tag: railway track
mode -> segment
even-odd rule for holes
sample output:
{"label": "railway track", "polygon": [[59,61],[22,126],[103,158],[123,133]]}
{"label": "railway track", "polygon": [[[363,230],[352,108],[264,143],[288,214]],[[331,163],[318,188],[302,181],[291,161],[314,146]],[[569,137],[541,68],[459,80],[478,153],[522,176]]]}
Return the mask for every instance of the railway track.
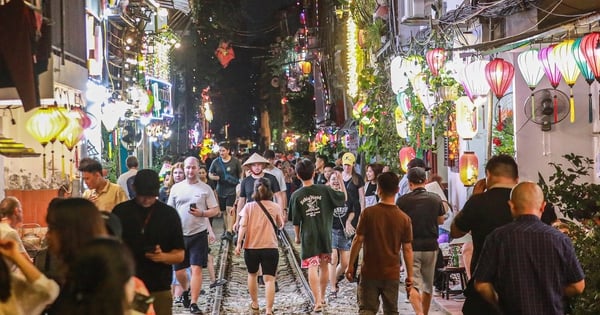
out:
{"label": "railway track", "polygon": [[[287,233],[282,231],[279,244],[279,261],[276,279],[280,290],[275,294],[274,313],[279,314],[309,314],[313,307],[314,300],[305,275],[301,268],[299,259]],[[227,284],[214,290],[212,300],[212,309],[211,314],[247,314],[251,313],[249,305],[251,300],[247,288],[247,270],[244,262],[243,255],[236,256],[233,251],[233,246],[230,246],[228,241],[222,241],[220,253],[216,267],[217,277],[227,279]],[[264,286],[259,286],[259,305],[262,311],[266,303],[264,297]]]}

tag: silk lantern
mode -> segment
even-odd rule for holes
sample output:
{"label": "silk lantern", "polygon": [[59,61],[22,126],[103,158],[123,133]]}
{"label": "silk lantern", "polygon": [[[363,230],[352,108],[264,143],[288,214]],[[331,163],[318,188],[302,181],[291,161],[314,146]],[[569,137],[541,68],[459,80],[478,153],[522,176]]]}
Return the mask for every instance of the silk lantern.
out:
{"label": "silk lantern", "polygon": [[481,60],[476,60],[465,67],[463,71],[464,80],[463,85],[465,89],[469,91],[471,95],[471,99],[473,100],[478,97],[486,97],[490,89],[490,87],[485,77],[485,68],[489,61]]}
{"label": "silk lantern", "polygon": [[584,36],[581,41],[580,47],[583,54],[588,64],[592,70],[597,81],[600,82],[600,32],[594,32]]}
{"label": "silk lantern", "polygon": [[583,53],[581,48],[582,36],[574,41],[572,48],[572,53],[576,63],[579,69],[585,80],[589,84],[588,105],[588,122],[592,123],[593,119],[592,94],[591,87],[595,79],[594,74]]}
{"label": "silk lantern", "polygon": [[402,171],[406,173],[408,169],[408,164],[412,159],[416,158],[416,154],[415,150],[411,147],[404,147],[399,150],[399,160]]}
{"label": "silk lantern", "polygon": [[411,99],[410,98],[406,93],[402,92],[398,94],[397,93],[396,100],[397,104],[402,112],[403,116],[408,116],[412,107]]}
{"label": "silk lantern", "polygon": [[404,62],[402,67],[406,75],[411,82],[414,81],[415,77],[423,71],[422,65],[423,61],[423,57],[418,55],[410,55],[406,60],[406,62]]}
{"label": "silk lantern", "polygon": [[404,91],[408,87],[409,81],[402,68],[403,64],[406,60],[403,57],[397,56],[392,59],[390,66],[390,81],[393,93],[398,94]]}
{"label": "silk lantern", "polygon": [[429,50],[426,54],[426,60],[430,70],[433,76],[437,76],[439,75],[439,71],[443,66],[446,58],[445,54],[445,50],[442,48],[436,48]]}
{"label": "silk lantern", "polygon": [[473,151],[464,151],[459,160],[459,169],[460,179],[463,184],[468,187],[475,185],[478,179],[478,170],[479,166],[478,163],[478,159],[476,155]]}
{"label": "silk lantern", "polygon": [[465,140],[470,140],[477,134],[478,130],[478,117],[477,113],[476,106],[467,96],[463,96],[455,101],[456,125],[457,132],[460,137]]}
{"label": "silk lantern", "polygon": [[510,63],[500,58],[496,58],[485,66],[485,73],[486,79],[491,89],[494,93],[498,99],[502,98],[512,82],[512,80],[514,77],[514,66]]}
{"label": "silk lantern", "polygon": [[[552,52],[555,46],[556,45],[551,45],[547,47],[540,49],[538,56],[543,66],[546,75],[552,87],[555,89],[559,86],[561,78],[561,74],[556,61]],[[554,115],[554,123],[558,123],[558,103],[556,94],[553,99]]]}
{"label": "silk lantern", "polygon": [[552,51],[553,57],[555,60],[564,80],[570,88],[570,122],[574,124],[575,118],[575,108],[573,91],[573,87],[579,77],[580,71],[572,52],[572,48],[574,43],[574,39],[567,39],[556,45]]}
{"label": "silk lantern", "polygon": [[46,158],[45,147],[52,139],[57,137],[60,132],[64,129],[67,123],[67,119],[60,112],[56,113],[53,109],[46,107],[39,107],[36,111],[26,122],[26,130],[43,146],[43,177],[46,178]]}
{"label": "silk lantern", "polygon": [[539,58],[539,51],[536,49],[531,49],[521,53],[518,57],[518,62],[519,68],[524,79],[531,91],[531,95],[532,119],[535,120],[535,99],[533,96],[533,92],[543,77],[544,75],[544,68]]}
{"label": "silk lantern", "polygon": [[413,89],[415,93],[419,99],[423,104],[428,112],[430,112],[432,108],[436,105],[435,102],[435,97],[434,93],[430,90],[427,82],[427,78],[425,73],[420,73],[414,78],[413,85]]}
{"label": "silk lantern", "polygon": [[396,129],[398,136],[402,138],[408,138],[407,121],[405,115],[404,115],[400,106],[397,106],[394,110],[395,123]]}

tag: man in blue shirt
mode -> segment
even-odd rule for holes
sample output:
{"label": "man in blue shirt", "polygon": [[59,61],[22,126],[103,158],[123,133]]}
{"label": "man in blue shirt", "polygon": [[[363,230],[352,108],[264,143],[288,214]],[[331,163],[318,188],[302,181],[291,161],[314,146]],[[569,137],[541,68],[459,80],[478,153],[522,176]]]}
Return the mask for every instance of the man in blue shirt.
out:
{"label": "man in blue shirt", "polygon": [[475,288],[484,299],[496,307],[504,314],[532,314],[560,315],[564,314],[564,296],[570,296],[582,293],[585,286],[584,273],[577,259],[570,239],[560,231],[543,223],[540,219],[545,207],[543,193],[539,186],[532,182],[522,182],[513,188],[509,204],[514,221],[495,230],[487,237],[477,266],[473,276],[475,280]]}

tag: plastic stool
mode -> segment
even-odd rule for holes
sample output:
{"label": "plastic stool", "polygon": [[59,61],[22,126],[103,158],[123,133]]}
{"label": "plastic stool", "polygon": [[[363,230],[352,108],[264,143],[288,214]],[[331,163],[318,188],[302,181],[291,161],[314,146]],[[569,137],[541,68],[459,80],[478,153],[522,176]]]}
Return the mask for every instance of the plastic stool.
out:
{"label": "plastic stool", "polygon": [[[438,269],[442,276],[442,287],[441,289],[442,293],[442,297],[449,300],[449,295],[456,293],[456,294],[461,293],[465,290],[467,281],[466,271],[464,267],[446,267]],[[461,290],[450,290],[450,284],[451,276],[458,273],[460,280]]]}

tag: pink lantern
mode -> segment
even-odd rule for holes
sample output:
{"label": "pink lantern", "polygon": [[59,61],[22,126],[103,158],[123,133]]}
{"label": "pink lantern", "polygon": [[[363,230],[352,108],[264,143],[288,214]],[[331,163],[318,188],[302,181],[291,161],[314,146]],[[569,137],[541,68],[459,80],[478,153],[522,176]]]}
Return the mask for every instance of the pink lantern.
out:
{"label": "pink lantern", "polygon": [[426,54],[426,60],[428,65],[431,72],[434,76],[438,76],[439,75],[439,71],[443,66],[446,59],[445,50],[442,48],[434,48],[436,49],[429,50]]}
{"label": "pink lantern", "polygon": [[550,82],[551,86],[556,89],[560,83],[562,76],[559,69],[556,61],[553,56],[552,51],[555,45],[551,45],[547,47],[540,49],[538,56],[539,60],[541,61],[544,68],[545,73]]}
{"label": "pink lantern", "polygon": [[486,79],[490,87],[498,99],[502,98],[504,94],[509,87],[514,77],[514,66],[510,63],[500,58],[496,58],[490,62],[485,66],[485,71]]}

